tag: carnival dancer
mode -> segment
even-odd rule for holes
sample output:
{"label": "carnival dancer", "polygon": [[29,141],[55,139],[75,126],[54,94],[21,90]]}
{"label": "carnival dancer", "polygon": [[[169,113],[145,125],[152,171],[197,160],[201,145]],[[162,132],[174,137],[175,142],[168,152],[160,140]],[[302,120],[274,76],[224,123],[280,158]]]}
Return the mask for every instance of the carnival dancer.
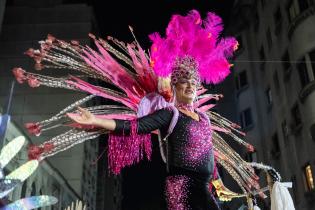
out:
{"label": "carnival dancer", "polygon": [[[212,195],[209,191],[209,183],[212,178],[216,179],[214,172],[215,168],[213,147],[211,136],[210,122],[207,115],[194,109],[193,101],[196,99],[196,94],[200,79],[198,73],[198,66],[194,58],[185,56],[176,60],[172,67],[171,84],[172,84],[175,97],[174,108],[167,107],[140,118],[133,122],[122,120],[115,120],[98,118],[85,109],[79,108],[81,114],[77,116],[69,115],[69,117],[78,123],[85,125],[91,125],[104,128],[114,132],[110,135],[121,134],[127,136],[132,135],[136,138],[141,138],[141,134],[148,134],[158,129],[161,133],[163,140],[167,135],[167,131],[171,123],[173,115],[173,109],[177,109],[179,114],[177,122],[172,132],[168,135],[167,142],[167,152],[168,176],[166,180],[166,192],[169,209],[189,209],[212,210],[219,209]],[[119,139],[114,140],[119,142]]]}
{"label": "carnival dancer", "polygon": [[[162,38],[157,32],[149,36],[153,43],[149,54],[142,49],[137,40],[131,44],[126,44],[111,37],[106,40],[97,38],[90,33],[98,52],[87,46],[82,46],[76,41],[66,42],[49,35],[46,40],[40,42],[41,50],[30,49],[25,53],[36,60],[35,68],[41,70],[45,68],[68,69],[78,71],[82,75],[55,78],[27,72],[21,68],[15,68],[13,72],[20,83],[27,81],[30,86],[35,87],[42,85],[90,93],[90,95],[72,104],[49,119],[25,125],[31,134],[40,135],[43,131],[60,126],[69,126],[70,130],[39,145],[31,146],[28,157],[41,160],[90,139],[95,138],[104,133],[109,133],[108,152],[108,163],[110,171],[115,174],[119,174],[122,168],[138,162],[145,156],[150,160],[151,152],[151,144],[150,133],[159,131],[161,154],[167,165],[168,176],[166,180],[166,192],[169,209],[219,209],[208,188],[214,185],[220,200],[229,200],[236,197],[252,195],[254,191],[264,196],[260,190],[259,179],[252,166],[241,158],[239,154],[230,147],[219,133],[223,132],[252,152],[254,147],[239,137],[245,135],[238,125],[210,110],[214,105],[205,103],[212,99],[218,100],[223,95],[207,94],[201,83],[218,84],[229,75],[231,65],[228,60],[239,45],[233,37],[225,38],[219,37],[223,27],[221,18],[209,12],[205,20],[201,19],[200,14],[194,9],[187,16],[173,15],[166,31],[166,37]],[[222,165],[238,184],[242,192],[238,194],[230,191],[221,182],[216,169],[216,163]],[[123,105],[104,105],[75,109],[96,96],[111,99]],[[119,91],[90,84],[88,78],[99,79],[117,87]]]}

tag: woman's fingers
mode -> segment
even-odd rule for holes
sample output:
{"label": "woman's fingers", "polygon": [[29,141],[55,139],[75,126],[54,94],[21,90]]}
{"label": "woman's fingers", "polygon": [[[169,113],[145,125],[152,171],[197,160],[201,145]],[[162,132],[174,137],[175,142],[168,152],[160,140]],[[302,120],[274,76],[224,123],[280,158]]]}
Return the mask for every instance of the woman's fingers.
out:
{"label": "woman's fingers", "polygon": [[82,117],[78,116],[77,116],[71,113],[66,113],[67,116],[74,121],[80,123],[81,122],[80,118]]}
{"label": "woman's fingers", "polygon": [[77,108],[80,114],[80,111],[82,116],[82,114],[86,114],[89,112],[85,109],[80,107],[77,107]]}
{"label": "woman's fingers", "polygon": [[81,112],[81,116],[83,116],[90,117],[92,115],[91,112],[86,109],[82,108],[83,107],[78,107],[79,112]]}
{"label": "woman's fingers", "polygon": [[77,107],[78,113],[74,114],[76,113],[66,113],[67,116],[74,121],[81,124],[92,124],[93,120],[93,116],[94,117],[92,113],[86,109],[85,109],[81,107]]}
{"label": "woman's fingers", "polygon": [[87,110],[83,108],[78,106],[77,109],[82,112],[86,112]]}

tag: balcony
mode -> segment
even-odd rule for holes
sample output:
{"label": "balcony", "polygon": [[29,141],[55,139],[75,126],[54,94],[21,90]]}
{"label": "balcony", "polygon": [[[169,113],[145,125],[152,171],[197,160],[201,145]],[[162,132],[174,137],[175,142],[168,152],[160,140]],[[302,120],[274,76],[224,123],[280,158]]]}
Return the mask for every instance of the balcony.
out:
{"label": "balcony", "polygon": [[289,27],[288,34],[289,39],[291,39],[293,33],[297,26],[301,23],[306,19],[311,16],[315,14],[315,5],[313,5],[311,6],[307,9],[295,17],[292,21]]}
{"label": "balcony", "polygon": [[299,96],[301,103],[304,103],[306,99],[315,89],[315,80],[313,80],[303,87],[299,94]]}

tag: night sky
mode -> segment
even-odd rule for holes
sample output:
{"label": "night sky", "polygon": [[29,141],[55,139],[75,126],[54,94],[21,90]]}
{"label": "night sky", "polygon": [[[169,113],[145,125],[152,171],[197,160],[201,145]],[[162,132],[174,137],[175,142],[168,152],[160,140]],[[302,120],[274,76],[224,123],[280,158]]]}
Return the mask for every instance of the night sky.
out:
{"label": "night sky", "polygon": [[110,35],[124,41],[132,41],[133,39],[129,31],[128,26],[129,25],[133,27],[137,38],[145,49],[150,47],[150,42],[148,38],[148,35],[154,32],[159,32],[164,35],[168,23],[172,14],[178,14],[185,15],[192,9],[196,9],[201,13],[202,17],[205,17],[208,11],[214,12],[223,18],[225,25],[228,25],[229,17],[234,0],[206,0],[201,1],[195,0],[152,0],[144,1],[135,0],[131,1],[125,0],[114,0],[107,4],[103,3],[109,1],[96,0],[92,0],[93,2],[100,31],[99,35],[104,36]]}
{"label": "night sky", "polygon": [[[133,26],[135,34],[138,40],[145,50],[150,47],[150,42],[147,35],[155,32],[159,32],[164,36],[165,30],[172,14],[178,14],[185,15],[192,9],[198,10],[204,19],[207,11],[211,11],[216,13],[223,18],[225,25],[228,25],[229,17],[234,0],[210,0],[206,1],[188,0],[171,0],[159,1],[155,0],[143,1],[126,1],[118,0],[112,1],[107,5],[98,0],[91,1],[96,13],[96,18],[99,28],[98,35],[102,37],[109,35],[114,37],[122,41],[129,42],[134,41],[129,31],[128,25]],[[165,166],[161,159],[156,136],[153,136],[153,156],[151,162],[143,161],[139,164],[123,170],[123,201],[122,205],[124,210],[143,210],[166,209],[166,205],[164,199],[164,192]]]}

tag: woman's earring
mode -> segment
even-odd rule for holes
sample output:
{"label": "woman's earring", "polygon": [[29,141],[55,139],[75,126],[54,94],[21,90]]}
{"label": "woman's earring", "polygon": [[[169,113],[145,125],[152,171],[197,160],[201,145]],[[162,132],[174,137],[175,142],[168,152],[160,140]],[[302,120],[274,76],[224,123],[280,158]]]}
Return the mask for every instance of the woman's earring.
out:
{"label": "woman's earring", "polygon": [[176,93],[174,89],[174,87],[172,87],[172,94],[173,92],[172,103],[176,104],[175,103],[176,99]]}

